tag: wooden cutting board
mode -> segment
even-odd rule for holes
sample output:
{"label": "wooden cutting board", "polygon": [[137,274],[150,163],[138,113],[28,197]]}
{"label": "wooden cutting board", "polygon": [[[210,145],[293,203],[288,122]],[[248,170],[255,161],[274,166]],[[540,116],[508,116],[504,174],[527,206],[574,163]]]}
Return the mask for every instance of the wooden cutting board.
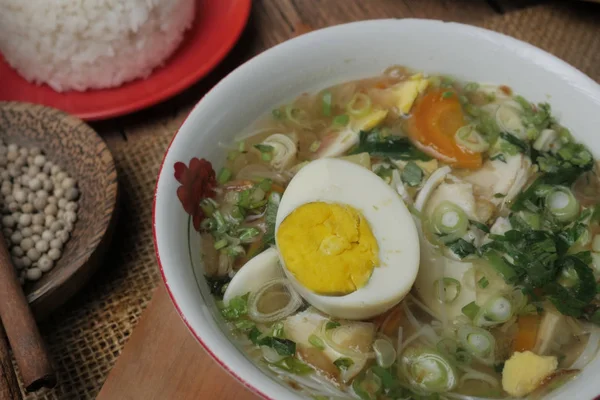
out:
{"label": "wooden cutting board", "polygon": [[193,337],[177,313],[162,282],[155,292],[151,301],[98,396],[96,400],[165,400],[169,399],[186,400],[209,399],[230,400],[259,400],[258,396],[247,390],[216,363]]}

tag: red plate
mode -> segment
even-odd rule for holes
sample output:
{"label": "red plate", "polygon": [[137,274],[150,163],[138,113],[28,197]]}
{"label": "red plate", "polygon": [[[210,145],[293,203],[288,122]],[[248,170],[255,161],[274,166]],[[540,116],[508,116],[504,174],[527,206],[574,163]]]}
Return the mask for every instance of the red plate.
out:
{"label": "red plate", "polygon": [[121,115],[142,109],[166,99],[188,87],[212,70],[228,53],[238,39],[248,19],[252,0],[197,0],[197,17],[181,45],[164,66],[154,71],[151,76],[144,80],[136,80],[113,89],[95,90],[84,92],[70,92],[58,93],[46,85],[39,86],[26,81],[11,68],[0,54],[0,101],[22,101],[36,103],[57,108],[86,120],[98,120]]}

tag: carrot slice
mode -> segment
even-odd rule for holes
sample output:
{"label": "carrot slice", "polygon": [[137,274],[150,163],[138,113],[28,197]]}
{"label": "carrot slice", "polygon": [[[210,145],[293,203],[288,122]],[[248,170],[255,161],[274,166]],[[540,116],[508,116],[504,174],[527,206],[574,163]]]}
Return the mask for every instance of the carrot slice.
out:
{"label": "carrot slice", "polygon": [[531,350],[535,347],[537,339],[539,327],[541,322],[541,316],[533,314],[531,315],[523,315],[519,316],[517,321],[518,329],[517,333],[513,342],[513,352],[517,351],[521,352]]}
{"label": "carrot slice", "polygon": [[458,129],[467,124],[460,102],[456,93],[452,92],[450,96],[445,95],[448,90],[435,90],[425,95],[415,106],[411,123],[412,129],[408,130],[411,139],[424,151],[434,157],[450,163],[456,167],[473,169],[478,168],[482,165],[482,158],[480,153],[470,152],[460,147],[455,141],[455,134]]}

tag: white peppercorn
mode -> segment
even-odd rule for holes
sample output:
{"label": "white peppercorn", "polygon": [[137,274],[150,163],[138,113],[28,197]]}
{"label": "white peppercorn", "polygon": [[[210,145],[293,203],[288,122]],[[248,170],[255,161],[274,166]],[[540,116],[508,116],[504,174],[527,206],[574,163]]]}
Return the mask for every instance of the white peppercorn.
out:
{"label": "white peppercorn", "polygon": [[38,261],[38,267],[42,272],[46,272],[50,271],[53,267],[55,262],[46,255],[42,255]]}
{"label": "white peppercorn", "polygon": [[10,215],[6,215],[2,217],[2,226],[6,228],[10,228],[14,227],[16,223],[15,219],[11,216]]}
{"label": "white peppercorn", "polygon": [[19,154],[23,156],[28,156],[29,154],[29,149],[25,147],[22,147],[18,149]]}
{"label": "white peppercorn", "polygon": [[65,230],[61,230],[57,232],[55,232],[55,236],[56,238],[61,240],[64,244],[65,243],[68,241],[70,234]]}
{"label": "white peppercorn", "polygon": [[74,179],[70,177],[66,177],[62,182],[61,185],[63,189],[75,188],[75,181]]}
{"label": "white peppercorn", "polygon": [[56,217],[52,215],[46,215],[45,218],[45,223],[44,225],[48,228],[50,228],[54,221],[56,221]]}
{"label": "white peppercorn", "polygon": [[42,275],[42,271],[38,268],[29,268],[26,273],[26,277],[28,280],[35,281],[40,279]]}
{"label": "white peppercorn", "polygon": [[50,192],[54,189],[54,185],[52,181],[51,180],[47,180],[43,182],[43,187],[44,191],[49,192]]}
{"label": "white peppercorn", "polygon": [[68,188],[70,189],[66,189],[64,196],[67,200],[72,201],[76,200],[79,196],[79,192],[77,188]]}
{"label": "white peppercorn", "polygon": [[34,225],[43,226],[45,221],[45,218],[43,214],[39,213],[38,214],[34,214],[32,217],[32,224]]}
{"label": "white peppercorn", "polygon": [[16,202],[20,203],[24,203],[27,199],[27,193],[22,189],[17,189],[19,190],[14,190],[13,195]]}
{"label": "white peppercorn", "polygon": [[43,227],[40,225],[32,225],[31,227],[34,235],[41,235],[43,231]]}
{"label": "white peppercorn", "polygon": [[47,161],[44,165],[42,169],[43,172],[47,174],[49,174],[51,173],[51,169],[53,164],[51,162]]}
{"label": "white peppercorn", "polygon": [[29,182],[29,188],[36,191],[41,189],[42,188],[42,184],[41,180],[36,177],[34,178],[32,178]]}
{"label": "white peppercorn", "polygon": [[3,181],[8,181],[10,178],[10,173],[6,170],[5,170],[0,173],[0,179],[1,177]]}
{"label": "white peppercorn", "polygon": [[46,163],[46,157],[40,154],[38,155],[36,155],[34,159],[34,165],[41,167]]}
{"label": "white peppercorn", "polygon": [[35,249],[39,251],[40,253],[44,253],[48,251],[49,249],[49,242],[41,239],[35,243]]}
{"label": "white peppercorn", "polygon": [[30,166],[27,172],[27,175],[32,178],[36,177],[40,172],[40,168],[37,166],[33,165],[31,166]]}
{"label": "white peppercorn", "polygon": [[77,218],[77,214],[73,211],[65,211],[64,214],[64,218],[63,218],[67,223],[71,223],[72,224],[76,222]]}
{"label": "white peppercorn", "polygon": [[60,209],[64,209],[66,207],[67,201],[65,198],[60,198],[57,204]]}
{"label": "white peppercorn", "polygon": [[73,201],[70,201],[66,204],[65,209],[67,211],[71,211],[76,212],[78,209],[78,205],[77,203]]}
{"label": "white peppercorn", "polygon": [[33,212],[34,210],[34,206],[30,203],[26,203],[21,206],[21,209],[23,213],[27,213],[29,214]]}
{"label": "white peppercorn", "polygon": [[12,234],[10,237],[10,241],[14,244],[20,244],[23,238],[23,237],[20,231],[17,231],[13,233]]}
{"label": "white peppercorn", "polygon": [[58,238],[57,238],[50,240],[49,244],[50,248],[54,249],[58,249],[60,250],[64,244],[62,240]]}
{"label": "white peppercorn", "polygon": [[18,158],[19,154],[16,152],[11,151],[9,150],[6,157],[9,162],[13,162]]}
{"label": "white peppercorn", "polygon": [[29,203],[33,203],[33,201],[34,201],[36,197],[34,193],[33,192],[29,192],[27,195],[27,200]]}
{"label": "white peppercorn", "polygon": [[58,211],[58,207],[54,204],[50,203],[52,204],[48,204],[44,209],[44,213],[47,215],[51,215],[56,216]]}
{"label": "white peppercorn", "polygon": [[47,200],[45,198],[41,197],[36,197],[33,202],[33,206],[34,206],[36,210],[40,211],[44,210],[47,204]]}
{"label": "white peppercorn", "polygon": [[34,248],[32,248],[27,251],[27,257],[29,257],[30,258],[32,262],[34,262],[38,261],[41,255],[39,251]]}
{"label": "white peppercorn", "polygon": [[0,189],[0,193],[5,197],[11,194],[12,192],[12,187],[7,185],[2,185],[2,187]]}
{"label": "white peppercorn", "polygon": [[31,237],[31,238],[34,242],[35,243],[39,241],[40,239],[41,241],[41,236],[39,234],[35,234],[35,232]]}
{"label": "white peppercorn", "polygon": [[42,152],[40,148],[36,147],[31,147],[29,150],[29,154],[32,156],[36,156],[41,154]]}
{"label": "white peppercorn", "polygon": [[24,227],[26,227],[30,225],[32,221],[32,219],[31,214],[27,214],[23,213],[19,218],[18,223]]}
{"label": "white peppercorn", "polygon": [[43,240],[50,241],[54,239],[54,234],[49,230],[44,230],[41,235],[41,237]]}
{"label": "white peppercorn", "polygon": [[48,191],[47,191],[43,189],[42,190],[38,190],[35,194],[36,198],[42,198],[46,200],[47,200],[49,196]]}
{"label": "white peppercorn", "polygon": [[7,149],[8,152],[18,152],[18,148],[19,149],[17,144],[11,143],[12,144],[8,144]]}
{"label": "white peppercorn", "polygon": [[22,250],[26,252],[32,248],[33,248],[35,243],[34,242],[31,237],[29,237],[22,239],[22,241],[20,242],[20,246]]}
{"label": "white peppercorn", "polygon": [[48,204],[57,204],[58,200],[55,196],[49,196],[47,199]]}
{"label": "white peppercorn", "polygon": [[11,250],[11,254],[15,257],[21,257],[25,254],[24,253],[23,249],[19,246],[14,246]]}
{"label": "white peppercorn", "polygon": [[55,197],[60,198],[64,197],[65,191],[63,188],[59,187],[55,187],[54,191],[53,193]]}
{"label": "white peppercorn", "polygon": [[21,258],[21,260],[25,268],[29,268],[32,264],[32,261],[26,256],[25,256]]}
{"label": "white peppercorn", "polygon": [[22,229],[21,230],[21,234],[23,238],[31,237],[33,234],[32,229],[30,227],[26,227]]}
{"label": "white peppercorn", "polygon": [[49,250],[47,254],[50,259],[54,261],[57,261],[60,257],[62,254],[60,250],[58,249],[53,248]]}
{"label": "white peppercorn", "polygon": [[57,218],[60,220],[64,218],[64,211],[59,209],[57,213]]}
{"label": "white peppercorn", "polygon": [[15,202],[13,201],[8,204],[8,210],[12,212],[14,212],[18,210],[19,209],[19,205]]}

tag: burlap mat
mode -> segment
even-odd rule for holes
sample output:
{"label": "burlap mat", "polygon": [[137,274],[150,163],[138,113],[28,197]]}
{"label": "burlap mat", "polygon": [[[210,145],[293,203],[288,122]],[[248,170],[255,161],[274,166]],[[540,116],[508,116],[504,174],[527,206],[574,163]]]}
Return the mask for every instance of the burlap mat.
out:
{"label": "burlap mat", "polygon": [[[217,75],[168,103],[134,117],[117,120],[113,125],[125,130],[128,139],[107,138],[118,168],[122,192],[121,216],[111,251],[108,255],[103,269],[85,289],[41,326],[59,374],[59,384],[55,389],[28,395],[26,399],[92,399],[96,396],[150,298],[159,279],[152,242],[151,213],[154,184],[162,157],[174,132],[205,89],[232,66],[230,60]],[[438,2],[431,0],[406,1],[412,7],[409,15],[394,10],[392,0],[372,1],[361,16],[337,14],[330,23],[338,23],[361,18],[404,17],[413,16],[438,18],[463,21],[493,29],[532,43],[559,56],[595,79],[600,81],[600,23],[596,22],[600,16],[600,7],[593,5],[574,6],[560,2],[521,8],[508,6],[504,15],[493,12],[489,7],[479,13],[472,10],[463,16],[460,7],[469,5],[468,1],[457,1],[460,5],[456,10],[450,1]],[[265,1],[255,4],[250,28],[246,31],[242,46],[251,48],[250,53],[254,53],[292,35],[290,24],[302,22],[316,28],[327,24],[327,20],[309,19],[301,8],[314,3],[308,0],[297,1],[300,12],[290,12],[285,22],[272,20],[280,17],[271,9],[281,6],[274,1]],[[239,46],[234,51],[245,53],[232,64],[248,57],[248,49],[240,50]],[[112,130],[110,123],[95,125],[101,130]],[[358,4],[361,0],[349,0],[347,4],[351,2]]]}

